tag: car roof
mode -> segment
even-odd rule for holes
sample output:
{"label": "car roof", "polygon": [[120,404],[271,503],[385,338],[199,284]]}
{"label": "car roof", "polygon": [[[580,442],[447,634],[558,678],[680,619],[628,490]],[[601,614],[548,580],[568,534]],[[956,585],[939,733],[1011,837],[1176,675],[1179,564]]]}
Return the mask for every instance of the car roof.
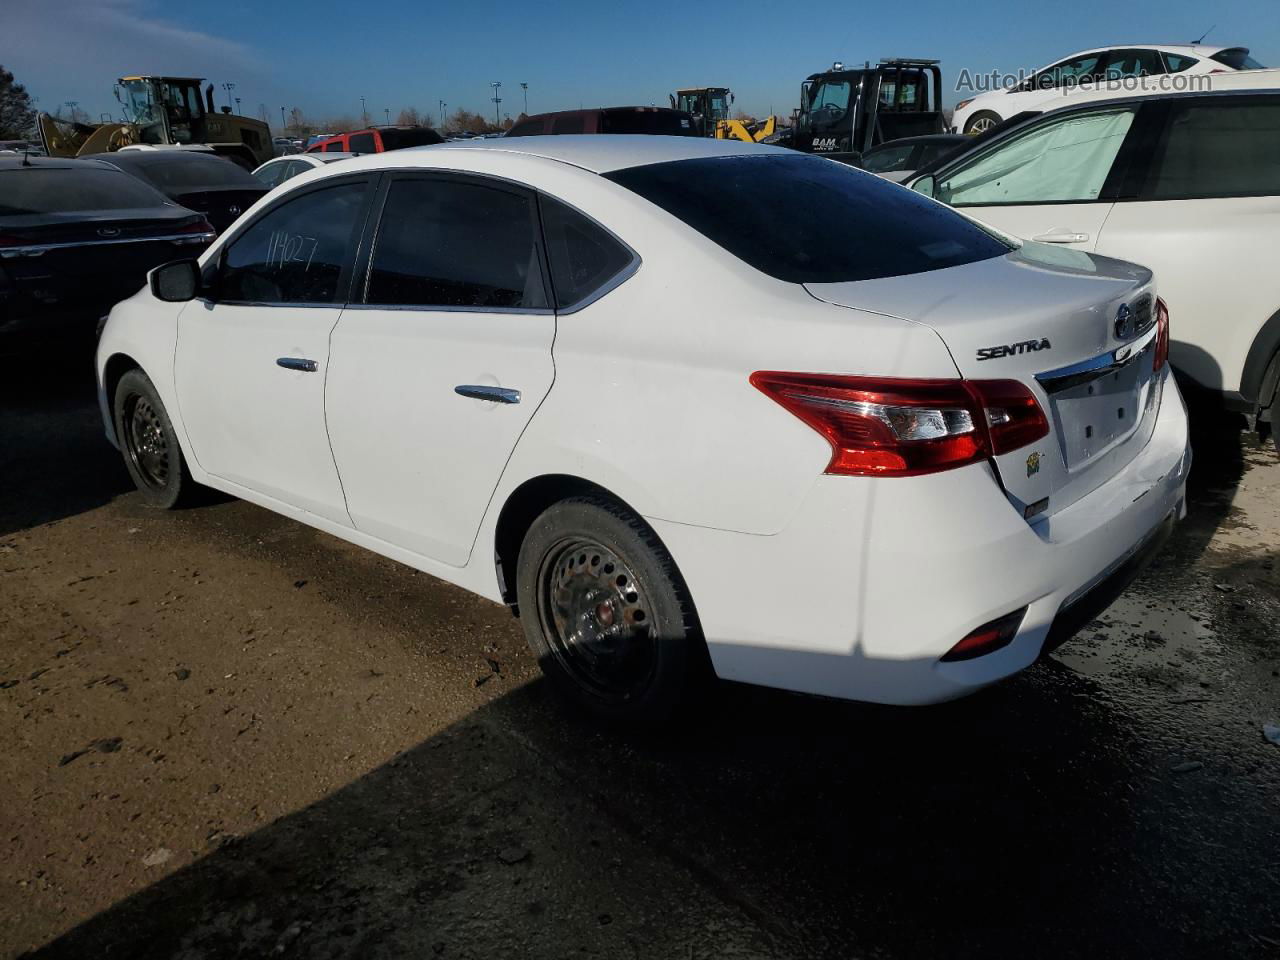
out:
{"label": "car roof", "polygon": [[1084,49],[1053,60],[1055,64],[1078,56],[1115,50],[1148,49],[1166,52],[1187,54],[1207,58],[1225,50],[1248,49],[1243,47],[1230,45],[1225,46],[1196,44],[1142,43],[1118,43]]}
{"label": "car roof", "polygon": [[597,173],[606,173],[626,168],[680,160],[751,155],[799,155],[795,151],[761,144],[749,144],[742,141],[682,136],[628,135],[580,135],[576,134],[450,141],[440,144],[417,147],[364,156],[370,159],[377,157],[381,166],[413,166],[425,151],[485,150],[538,157],[563,162]]}
{"label": "car roof", "polygon": [[[1052,91],[1054,97],[1046,99],[1045,108],[1056,110],[1066,106],[1105,100],[1140,100],[1186,96],[1200,96],[1229,93],[1262,92],[1280,90],[1280,68],[1203,74],[1154,75],[1131,80],[1106,82],[1064,91]],[[1187,89],[1170,89],[1170,78],[1185,77]]]}
{"label": "car roof", "polygon": [[61,169],[76,169],[81,170],[94,168],[102,169],[101,164],[88,164],[79,159],[58,157],[49,157],[37,155],[28,155],[25,162],[22,154],[16,153],[12,156],[0,157],[0,169],[12,169],[30,167],[35,167]]}

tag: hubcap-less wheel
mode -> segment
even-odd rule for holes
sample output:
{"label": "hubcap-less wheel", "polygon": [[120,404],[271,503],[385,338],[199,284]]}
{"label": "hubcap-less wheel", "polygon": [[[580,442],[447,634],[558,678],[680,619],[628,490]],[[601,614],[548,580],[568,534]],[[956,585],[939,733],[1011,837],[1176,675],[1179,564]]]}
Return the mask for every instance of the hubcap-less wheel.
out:
{"label": "hubcap-less wheel", "polygon": [[126,400],[124,412],[124,439],[127,452],[141,479],[153,489],[162,489],[168,481],[170,472],[169,446],[159,415],[147,398],[134,394]]}
{"label": "hubcap-less wheel", "polygon": [[602,545],[586,538],[562,541],[546,553],[538,578],[539,612],[546,638],[557,661],[579,684],[604,700],[624,702],[642,693],[653,679],[657,662],[657,646],[651,634],[653,615],[645,590],[626,561]]}
{"label": "hubcap-less wheel", "polygon": [[996,124],[995,120],[988,117],[976,119],[970,126],[969,129],[970,134],[975,136],[984,133],[993,128]]}

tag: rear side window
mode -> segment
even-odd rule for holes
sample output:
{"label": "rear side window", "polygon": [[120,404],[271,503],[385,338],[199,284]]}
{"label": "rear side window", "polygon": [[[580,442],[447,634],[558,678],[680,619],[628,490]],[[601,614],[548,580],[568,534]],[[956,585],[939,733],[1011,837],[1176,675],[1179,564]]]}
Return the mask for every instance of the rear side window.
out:
{"label": "rear side window", "polygon": [[283,162],[279,163],[270,163],[251,174],[259,183],[270,188],[280,184],[286,177],[286,171],[292,166],[292,162]]}
{"label": "rear side window", "polygon": [[541,195],[540,202],[556,304],[559,309],[567,309],[592,297],[608,285],[636,261],[634,253],[609,233],[589,219],[561,202]]}
{"label": "rear side window", "polygon": [[1280,100],[1269,98],[1265,103],[1175,103],[1155,152],[1142,199],[1163,200],[1216,197],[1280,195]]}
{"label": "rear side window", "polygon": [[346,301],[344,279],[353,248],[366,188],[365,183],[357,181],[314,191],[275,207],[228,245],[218,278],[217,299],[225,301],[267,303],[334,303]]}
{"label": "rear side window", "polygon": [[324,142],[322,149],[325,152],[346,152],[346,149],[343,137],[336,137]]}
{"label": "rear side window", "polygon": [[686,160],[623,169],[605,175],[675,216],[750,265],[777,279],[800,283],[843,282],[912,274],[997,257],[1011,248],[961,216],[932,201],[873,176],[829,160],[810,156],[778,154]]}
{"label": "rear side window", "polygon": [[380,130],[380,134],[385,150],[399,149],[416,146],[431,145],[443,142],[443,138],[431,128],[424,127],[420,128],[402,129],[392,128]]}
{"label": "rear side window", "polygon": [[1115,80],[1161,74],[1165,72],[1164,64],[1158,51],[1146,49],[1131,49],[1112,52],[1107,59],[1104,76],[1108,80]]}
{"label": "rear side window", "polygon": [[9,216],[116,209],[136,209],[164,206],[168,201],[153,188],[124,172],[99,166],[92,161],[86,161],[84,168],[42,167],[38,166],[13,168],[0,172],[0,215]]}
{"label": "rear side window", "polygon": [[388,191],[375,243],[366,303],[431,307],[548,308],[539,249],[533,196],[465,181],[433,178],[394,181]]}
{"label": "rear side window", "polygon": [[1169,73],[1177,73],[1185,71],[1198,62],[1198,58],[1165,52],[1163,55]]}
{"label": "rear side window", "polygon": [[583,133],[585,128],[585,120],[583,115],[579,113],[566,116],[559,117],[554,120],[551,133],[556,135],[579,134]]}
{"label": "rear side window", "polygon": [[873,173],[880,173],[905,170],[911,169],[910,162],[912,155],[916,149],[916,144],[893,145],[875,149],[866,153],[863,161],[863,169]]}
{"label": "rear side window", "polygon": [[350,148],[350,152],[363,153],[370,153],[377,152],[377,144],[374,133],[370,132],[353,134],[348,137]]}

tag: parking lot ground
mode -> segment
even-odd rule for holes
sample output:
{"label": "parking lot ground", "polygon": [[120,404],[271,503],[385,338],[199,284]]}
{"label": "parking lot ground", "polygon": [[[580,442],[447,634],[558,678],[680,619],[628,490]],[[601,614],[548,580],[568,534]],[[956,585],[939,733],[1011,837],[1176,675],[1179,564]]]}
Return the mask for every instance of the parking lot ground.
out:
{"label": "parking lot ground", "polygon": [[508,611],[264,510],[228,498],[167,515],[142,508],[101,431],[86,362],[51,373],[37,363],[7,368],[0,382],[0,957],[361,957],[1280,957],[1280,747],[1265,740],[1263,723],[1280,723],[1280,460],[1219,417],[1198,421],[1190,515],[1160,557],[1119,602],[1056,655],[1019,677],[963,702],[912,710],[828,702],[727,685],[716,691],[697,725],[658,739],[603,734],[562,709],[543,682]]}

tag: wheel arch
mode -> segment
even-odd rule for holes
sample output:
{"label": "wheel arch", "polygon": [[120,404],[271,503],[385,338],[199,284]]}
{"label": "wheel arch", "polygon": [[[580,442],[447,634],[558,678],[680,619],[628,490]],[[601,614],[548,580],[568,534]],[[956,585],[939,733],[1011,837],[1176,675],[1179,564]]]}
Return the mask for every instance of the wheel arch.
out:
{"label": "wheel arch", "polygon": [[516,569],[520,548],[526,534],[538,516],[554,503],[574,496],[597,496],[610,499],[638,516],[640,512],[611,490],[584,478],[567,474],[544,474],[525,480],[508,495],[498,515],[493,541],[494,559],[499,589],[503,602],[518,614],[516,591]]}
{"label": "wheel arch", "polygon": [[1241,374],[1240,395],[1257,413],[1265,409],[1272,399],[1280,372],[1280,311],[1277,311],[1262,325],[1249,348]]}
{"label": "wheel arch", "polygon": [[111,439],[118,447],[119,439],[116,435],[113,412],[116,392],[120,381],[126,373],[134,369],[143,370],[141,363],[127,353],[120,351],[112,354],[102,366],[103,412],[105,425]]}

